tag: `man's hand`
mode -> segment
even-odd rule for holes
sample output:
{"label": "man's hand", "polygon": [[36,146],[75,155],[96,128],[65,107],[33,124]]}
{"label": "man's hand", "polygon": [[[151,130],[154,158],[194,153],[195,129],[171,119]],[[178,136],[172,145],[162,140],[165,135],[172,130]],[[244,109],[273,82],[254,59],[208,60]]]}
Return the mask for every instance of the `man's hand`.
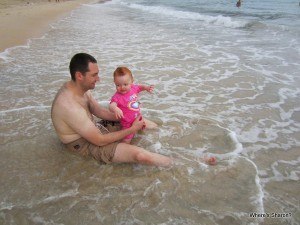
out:
{"label": "man's hand", "polygon": [[132,125],[133,129],[134,127],[136,131],[143,129],[145,126],[146,125],[144,119],[143,120],[142,116],[138,116],[135,120]]}

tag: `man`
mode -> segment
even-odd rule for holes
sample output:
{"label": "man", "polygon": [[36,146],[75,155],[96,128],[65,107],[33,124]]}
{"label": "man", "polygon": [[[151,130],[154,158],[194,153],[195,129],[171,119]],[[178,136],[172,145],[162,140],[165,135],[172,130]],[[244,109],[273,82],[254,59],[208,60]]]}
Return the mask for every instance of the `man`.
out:
{"label": "man", "polygon": [[124,137],[141,129],[146,123],[142,116],[136,119],[130,128],[113,132],[110,132],[99,124],[95,123],[93,116],[106,120],[114,121],[116,116],[107,109],[102,107],[93,97],[90,90],[94,89],[97,81],[99,81],[99,70],[96,59],[90,55],[85,53],[77,53],[71,60],[69,68],[71,76],[71,80],[65,83],[58,92],[52,104],[51,116],[54,127],[60,139],[70,151],[76,152],[84,156],[91,156],[100,162],[109,163],[138,163],[159,166],[168,166],[172,163],[171,159],[165,156],[147,151],[142,148],[124,143],[119,143]]}

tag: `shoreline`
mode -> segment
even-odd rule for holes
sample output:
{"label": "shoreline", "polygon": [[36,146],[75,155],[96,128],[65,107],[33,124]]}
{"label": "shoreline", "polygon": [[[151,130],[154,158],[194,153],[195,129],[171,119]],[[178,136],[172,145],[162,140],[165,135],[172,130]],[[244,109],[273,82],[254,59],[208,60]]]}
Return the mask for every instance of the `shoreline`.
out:
{"label": "shoreline", "polygon": [[91,0],[60,0],[60,2],[44,0],[2,0],[0,4],[0,35],[1,39],[0,46],[0,53],[5,51],[10,48],[18,46],[26,45],[31,38],[36,38],[40,37],[50,28],[50,24],[68,15],[73,10],[83,4],[91,4],[105,1]]}

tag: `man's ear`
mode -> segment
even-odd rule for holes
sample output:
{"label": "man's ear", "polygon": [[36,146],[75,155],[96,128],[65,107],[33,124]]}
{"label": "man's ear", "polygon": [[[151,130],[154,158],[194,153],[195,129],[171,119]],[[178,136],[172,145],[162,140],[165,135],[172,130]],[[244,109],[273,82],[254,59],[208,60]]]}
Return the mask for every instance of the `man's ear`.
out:
{"label": "man's ear", "polygon": [[76,81],[77,80],[82,80],[83,78],[83,74],[80,72],[79,71],[75,72]]}

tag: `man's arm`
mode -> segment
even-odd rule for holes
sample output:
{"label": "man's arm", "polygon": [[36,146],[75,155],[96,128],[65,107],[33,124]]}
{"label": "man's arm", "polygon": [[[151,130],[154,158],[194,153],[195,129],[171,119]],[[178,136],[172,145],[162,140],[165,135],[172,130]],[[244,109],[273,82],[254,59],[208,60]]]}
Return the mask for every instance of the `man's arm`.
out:
{"label": "man's arm", "polygon": [[64,122],[69,125],[72,129],[82,137],[92,143],[98,146],[102,146],[121,140],[126,136],[132,133],[134,133],[141,129],[145,122],[141,118],[137,118],[131,127],[127,129],[106,134],[101,134],[99,130],[91,120],[88,115],[84,109],[79,108],[75,110],[70,108],[65,115]]}
{"label": "man's arm", "polygon": [[90,109],[92,114],[99,118],[106,120],[115,121],[117,120],[114,113],[110,112],[107,108],[100,106],[100,105],[93,97],[89,92],[88,96],[89,98],[89,102],[91,107]]}

